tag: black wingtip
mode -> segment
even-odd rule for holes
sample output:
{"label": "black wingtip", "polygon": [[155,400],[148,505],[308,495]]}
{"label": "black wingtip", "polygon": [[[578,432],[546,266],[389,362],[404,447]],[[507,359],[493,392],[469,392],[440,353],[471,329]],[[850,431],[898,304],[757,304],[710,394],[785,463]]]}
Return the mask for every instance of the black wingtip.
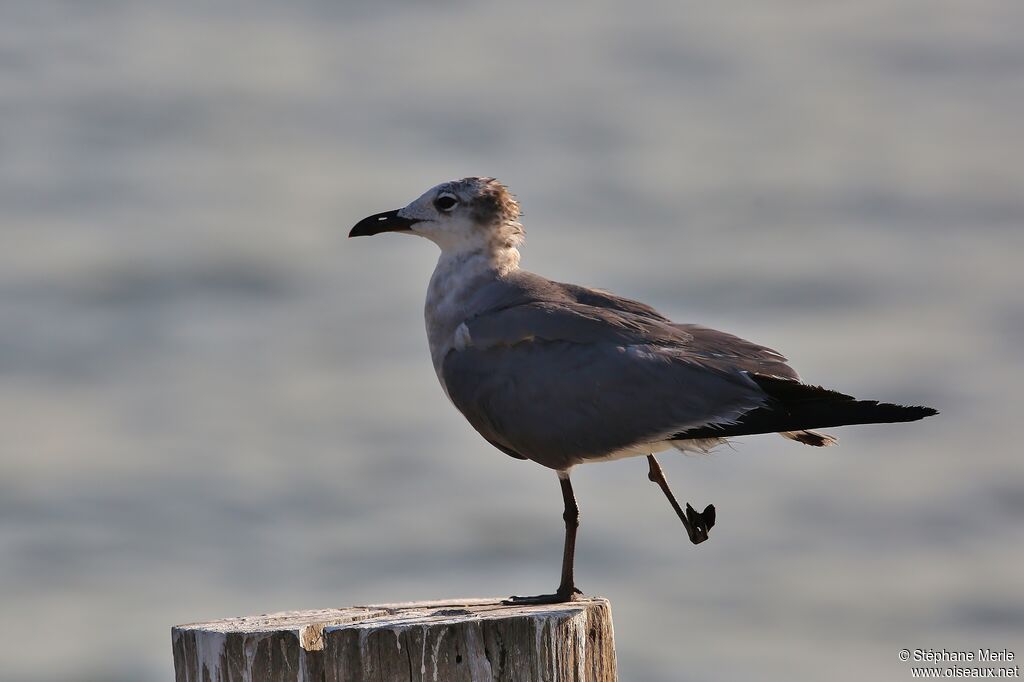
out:
{"label": "black wingtip", "polygon": [[673,439],[715,438],[776,432],[784,433],[859,424],[873,424],[911,422],[939,414],[934,408],[923,406],[906,406],[867,400],[857,400],[849,395],[788,379],[755,374],[751,376],[772,400],[763,407],[748,412],[732,423],[706,425],[673,435]]}
{"label": "black wingtip", "polygon": [[915,421],[939,414],[938,410],[925,406],[909,406],[886,403],[877,403],[876,408],[880,414],[890,417],[893,422],[904,422]]}

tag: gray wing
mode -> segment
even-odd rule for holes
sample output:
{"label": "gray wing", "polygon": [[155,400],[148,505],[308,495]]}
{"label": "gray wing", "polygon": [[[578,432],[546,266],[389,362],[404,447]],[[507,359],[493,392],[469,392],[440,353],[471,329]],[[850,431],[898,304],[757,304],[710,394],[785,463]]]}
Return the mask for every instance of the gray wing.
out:
{"label": "gray wing", "polygon": [[693,332],[650,317],[575,303],[554,304],[538,302],[493,311],[467,321],[469,343],[447,355],[442,365],[442,377],[453,403],[485,438],[506,452],[558,469],[642,443],[655,442],[700,424],[727,423],[765,403],[767,396],[742,368],[721,357],[711,357],[706,347],[695,352]]}
{"label": "gray wing", "polygon": [[671,324],[670,320],[649,305],[602,290],[553,281],[524,270],[516,270],[482,290],[478,299],[474,301],[476,311],[493,311],[542,301],[563,304],[577,304],[602,310],[624,312],[637,317]]}
{"label": "gray wing", "polygon": [[710,359],[724,359],[729,365],[752,373],[798,380],[797,372],[787,364],[787,359],[780,353],[770,348],[756,344],[731,334],[693,324],[674,324],[676,328],[691,336],[688,346],[692,353]]}
{"label": "gray wing", "polygon": [[665,322],[671,322],[649,305],[602,290],[564,283],[555,283],[565,292],[577,302],[584,305],[630,313],[638,316]]}
{"label": "gray wing", "polygon": [[468,326],[474,347],[487,347],[514,344],[536,339],[547,341],[566,341],[579,344],[637,344],[652,343],[679,346],[693,340],[689,332],[667,322],[642,317],[616,309],[605,309],[569,302],[537,301],[488,312],[470,319]]}

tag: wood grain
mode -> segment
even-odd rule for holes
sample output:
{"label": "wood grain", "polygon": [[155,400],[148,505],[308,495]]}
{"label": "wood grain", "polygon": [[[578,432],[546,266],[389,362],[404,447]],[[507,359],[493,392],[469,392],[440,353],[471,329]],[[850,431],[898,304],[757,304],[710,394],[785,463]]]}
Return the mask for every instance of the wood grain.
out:
{"label": "wood grain", "polygon": [[175,626],[172,630],[176,682],[409,682],[566,681],[613,682],[617,679],[610,603],[603,599],[585,599],[571,603],[537,606],[505,605],[497,598],[373,605],[280,613]]}

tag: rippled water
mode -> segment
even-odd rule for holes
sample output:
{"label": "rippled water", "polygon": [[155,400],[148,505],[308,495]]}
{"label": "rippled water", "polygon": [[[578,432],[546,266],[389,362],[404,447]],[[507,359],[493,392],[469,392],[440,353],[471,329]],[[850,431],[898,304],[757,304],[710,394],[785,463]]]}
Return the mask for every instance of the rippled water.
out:
{"label": "rippled water", "polygon": [[850,5],[634,3],[226,3],[8,2],[0,11],[0,674],[9,681],[171,680],[171,624],[284,609],[544,591],[556,583],[561,541],[560,498],[551,472],[504,456],[481,440],[443,398],[430,367],[420,316],[435,247],[393,236],[349,243],[344,236],[356,219],[402,205],[438,181],[469,174],[493,174],[509,184],[525,208],[527,268],[649,301],[674,318],[716,326],[784,350],[806,379],[867,397],[935,405],[943,415],[914,425],[840,428],[841,448],[820,451],[769,437],[744,438],[709,458],[662,457],[678,495],[700,506],[714,501],[720,518],[710,542],[693,548],[639,459],[582,468],[573,476],[583,515],[576,572],[583,589],[612,599],[623,680],[907,679],[899,648],[1019,647],[1024,638],[1024,470],[1015,431],[1020,419],[1024,155],[1024,9],[1018,2],[863,2]]}

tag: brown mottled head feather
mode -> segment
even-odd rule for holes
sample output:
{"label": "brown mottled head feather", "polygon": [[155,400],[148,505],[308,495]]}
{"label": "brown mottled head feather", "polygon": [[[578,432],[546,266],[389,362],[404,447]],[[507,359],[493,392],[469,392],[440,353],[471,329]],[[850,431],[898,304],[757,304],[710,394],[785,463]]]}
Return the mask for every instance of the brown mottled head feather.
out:
{"label": "brown mottled head feather", "polygon": [[505,186],[494,178],[484,178],[468,177],[459,182],[471,187],[475,196],[471,204],[474,220],[483,225],[490,225],[517,222],[520,216],[520,208],[514,197]]}

